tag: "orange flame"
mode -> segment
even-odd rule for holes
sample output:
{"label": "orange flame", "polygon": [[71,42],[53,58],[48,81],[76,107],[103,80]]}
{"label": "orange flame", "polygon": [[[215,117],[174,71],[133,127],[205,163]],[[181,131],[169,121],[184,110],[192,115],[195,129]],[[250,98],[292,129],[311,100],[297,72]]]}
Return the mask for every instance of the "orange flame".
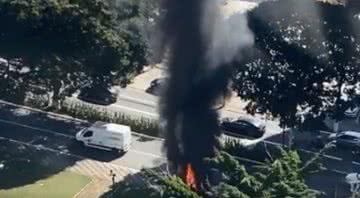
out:
{"label": "orange flame", "polygon": [[187,165],[186,163],[185,169],[184,180],[185,180],[184,182],[191,188],[195,190],[196,190],[196,180],[194,171],[190,163],[188,163]]}

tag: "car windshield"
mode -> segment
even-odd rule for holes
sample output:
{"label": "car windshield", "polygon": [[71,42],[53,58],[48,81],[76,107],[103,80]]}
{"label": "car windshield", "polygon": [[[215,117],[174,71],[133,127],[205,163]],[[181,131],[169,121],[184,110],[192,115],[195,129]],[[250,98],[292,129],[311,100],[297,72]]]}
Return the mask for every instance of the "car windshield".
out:
{"label": "car windshield", "polygon": [[338,137],[338,139],[349,140],[355,140],[356,138],[356,137],[348,135],[342,135]]}
{"label": "car windshield", "polygon": [[261,122],[254,119],[250,119],[240,118],[239,119],[235,121],[238,123],[243,123],[248,125],[252,125],[256,127],[261,127],[262,125],[262,123]]}

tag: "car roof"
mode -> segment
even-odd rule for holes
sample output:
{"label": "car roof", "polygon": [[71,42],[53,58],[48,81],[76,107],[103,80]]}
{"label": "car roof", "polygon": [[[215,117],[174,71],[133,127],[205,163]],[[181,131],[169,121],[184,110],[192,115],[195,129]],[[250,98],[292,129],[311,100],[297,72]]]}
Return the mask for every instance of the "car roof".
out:
{"label": "car roof", "polygon": [[165,77],[160,77],[162,78],[157,78],[152,81],[152,82],[161,83],[169,79]]}
{"label": "car roof", "polygon": [[338,135],[345,135],[352,136],[358,138],[360,138],[360,132],[354,131],[345,131],[343,132],[342,132]]}
{"label": "car roof", "polygon": [[257,127],[261,127],[265,125],[265,123],[261,120],[255,118],[245,117],[240,117],[235,121],[238,122],[242,122],[240,121],[244,122],[244,121],[249,123]]}

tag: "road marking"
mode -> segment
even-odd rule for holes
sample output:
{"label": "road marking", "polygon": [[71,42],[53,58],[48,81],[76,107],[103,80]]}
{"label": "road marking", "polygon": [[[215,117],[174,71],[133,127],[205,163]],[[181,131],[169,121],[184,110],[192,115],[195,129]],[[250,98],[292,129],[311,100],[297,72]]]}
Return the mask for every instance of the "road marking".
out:
{"label": "road marking", "polygon": [[[0,119],[0,122],[11,124],[40,131],[47,133],[55,134],[61,136],[73,139],[75,139],[75,137],[74,136],[66,135],[65,134],[49,130],[36,127],[28,126],[30,125],[21,124],[16,122],[4,120]],[[152,113],[139,110],[132,108],[127,107],[115,104],[114,106],[115,106],[133,111],[134,111],[149,115],[156,117],[157,117],[160,115]],[[323,155],[324,157],[340,161],[342,161],[342,159],[338,157],[327,155]],[[134,150],[134,152],[136,152],[144,154],[153,156],[160,157],[160,156],[144,152]],[[279,143],[262,140],[266,143],[267,143],[275,145],[280,146],[282,145]],[[298,149],[301,151],[309,153],[316,154],[316,152],[309,151],[302,149]],[[353,161],[352,160],[352,164],[357,165],[359,166],[360,164],[359,162]],[[29,107],[20,106],[18,104],[17,107],[26,109]],[[16,105],[11,104],[1,101],[1,102],[6,104],[7,105],[11,105],[16,106]],[[34,110],[35,109],[29,108],[30,110]],[[47,113],[48,114],[49,113],[45,112],[43,113]]]}
{"label": "road marking", "polygon": [[[323,157],[324,155],[324,157],[339,161],[341,161],[344,159],[337,157],[325,154],[322,154]],[[270,142],[270,141],[263,140],[264,143],[271,144],[276,146],[280,146],[281,148],[282,144],[274,142]],[[316,154],[318,153],[316,152],[310,151],[303,149],[299,148],[301,149],[297,149],[297,150],[302,151],[307,153]]]}
{"label": "road marking", "polygon": [[150,153],[147,153],[142,151],[131,149],[129,151],[140,154],[145,155],[151,156],[152,157],[166,159],[166,157]]}
{"label": "road marking", "polygon": [[[16,122],[0,119],[0,122],[7,123],[5,124],[10,124],[22,127],[47,133],[61,136],[72,139],[75,139],[75,137],[58,132],[50,130],[40,128],[27,125],[18,123]],[[163,158],[163,157],[153,154],[135,150],[131,149],[129,150],[137,153],[154,157],[158,157]],[[324,154],[323,156],[327,158],[334,159],[332,160],[342,161],[342,159],[338,157],[328,155]],[[278,146],[282,146],[280,143],[272,142],[264,140],[264,142],[270,144]],[[300,151],[306,152],[307,153],[316,154],[316,152],[314,152],[302,149],[297,149]],[[360,163],[353,161],[351,162],[355,165],[360,165]]]}
{"label": "road marking", "polygon": [[[73,139],[77,139],[74,136],[63,134],[59,132],[49,130],[36,127],[28,126],[30,125],[21,124],[16,122],[0,119],[0,122],[25,128],[29,128],[30,129],[39,131],[51,134],[58,135],[68,138]],[[151,156],[153,157],[164,158],[164,157],[150,153],[147,153],[145,152],[132,149],[128,150],[139,154]]]}
{"label": "road marking", "polygon": [[[89,159],[83,156],[70,153],[66,151],[59,150],[46,147],[42,145],[33,145],[33,144],[20,141],[16,140],[10,138],[0,137],[0,140],[8,140],[8,141],[33,147],[36,148],[41,148],[48,151],[57,153],[74,157],[82,159]],[[0,123],[1,122],[18,126],[48,133],[55,134],[74,139],[74,137],[57,132],[49,130],[22,124],[16,122],[8,121],[0,119]],[[140,154],[149,156],[163,159],[167,159],[166,157],[140,151],[132,149],[129,150],[129,151]],[[235,156],[235,158],[252,163],[257,164],[265,164],[262,162],[258,161],[241,157]],[[134,173],[139,172],[139,170],[137,169],[132,168],[111,163],[108,164],[128,169]],[[330,169],[330,172],[331,171],[343,174],[348,174],[346,172],[334,169]],[[325,155],[324,154],[325,157],[342,161],[342,159],[341,158]],[[273,142],[265,141],[264,142],[275,145],[281,146],[281,144]],[[360,163],[353,161],[352,160],[352,164],[356,165],[360,165]],[[301,149],[300,150],[314,154],[316,153],[309,151]]]}
{"label": "road marking", "polygon": [[0,118],[0,122],[12,125],[19,126],[24,128],[28,128],[30,129],[39,131],[55,135],[57,135],[72,139],[76,139],[75,138],[74,136],[67,135],[62,133],[49,130],[36,127],[35,127],[28,125],[18,123],[13,121],[9,121],[1,119]]}
{"label": "road marking", "polygon": [[234,156],[234,158],[239,160],[251,163],[258,165],[265,165],[265,163],[263,162],[258,161],[245,158],[236,156]]}
{"label": "road marking", "polygon": [[[24,142],[9,138],[0,137],[0,140],[5,140],[11,142],[28,146],[38,149],[40,148],[44,150],[59,154],[70,156],[80,159],[85,160],[83,159],[91,160],[93,159],[83,157],[85,156],[77,155],[72,153],[66,152],[60,150],[54,149],[47,147],[46,147],[42,145],[35,145]],[[124,166],[111,163],[107,163],[110,164],[116,167],[123,168],[127,169],[131,171],[139,172],[140,170]],[[99,162],[96,160],[92,160],[94,161],[95,161]],[[103,161],[102,163],[104,163]]]}
{"label": "road marking", "polygon": [[112,104],[111,106],[120,108],[134,112],[136,112],[142,114],[148,115],[153,117],[157,117],[158,119],[159,115],[160,114],[154,113],[153,113],[145,111],[140,110],[133,108],[132,108],[125,106],[117,104]]}
{"label": "road marking", "polygon": [[20,108],[31,111],[38,113],[44,114],[50,116],[56,117],[67,120],[76,121],[82,123],[89,123],[85,120],[79,119],[65,114],[61,114],[47,111],[45,111],[38,109],[22,105],[20,105],[12,103],[2,100],[0,100],[0,104],[5,105],[11,106],[13,107]]}

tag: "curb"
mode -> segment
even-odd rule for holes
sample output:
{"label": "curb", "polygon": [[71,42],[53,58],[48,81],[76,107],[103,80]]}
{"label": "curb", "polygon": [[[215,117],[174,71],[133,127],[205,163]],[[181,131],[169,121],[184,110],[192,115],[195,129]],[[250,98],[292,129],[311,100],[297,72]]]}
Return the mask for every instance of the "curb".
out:
{"label": "curb", "polygon": [[156,137],[140,133],[132,131],[131,133],[136,136],[138,136],[152,139],[162,141],[166,140],[164,138]]}

